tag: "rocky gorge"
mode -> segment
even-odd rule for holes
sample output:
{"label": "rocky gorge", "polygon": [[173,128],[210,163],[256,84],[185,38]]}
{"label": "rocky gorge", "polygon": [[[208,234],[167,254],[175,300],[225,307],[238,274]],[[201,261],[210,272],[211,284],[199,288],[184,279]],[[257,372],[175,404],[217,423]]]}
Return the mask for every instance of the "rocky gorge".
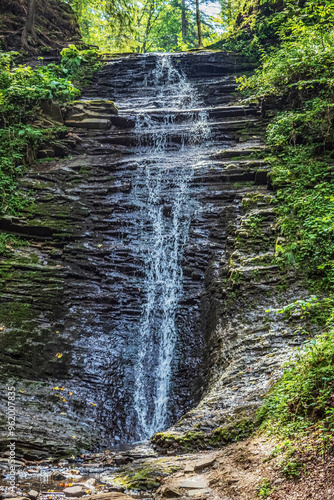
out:
{"label": "rocky gorge", "polygon": [[[237,76],[253,69],[245,59],[226,52],[199,51],[192,53],[129,55],[109,60],[80,100],[63,110],[64,123],[68,128],[67,147],[71,148],[71,157],[49,159],[58,153],[47,145],[39,152],[42,159],[21,178],[21,185],[35,200],[21,217],[4,216],[0,228],[30,243],[11,250],[0,262],[2,284],[0,309],[1,377],[4,386],[15,384],[17,417],[16,444],[26,458],[72,455],[90,450],[117,449],[151,438],[156,453],[166,453],[213,449],[250,433],[254,411],[303,337],[298,332],[300,318],[296,315],[287,321],[275,313],[275,309],[308,295],[298,275],[281,271],[274,259],[277,239],[274,191],[270,184],[263,137],[267,121],[256,106],[239,104],[235,93]],[[5,415],[6,393],[2,392],[1,409]]]}

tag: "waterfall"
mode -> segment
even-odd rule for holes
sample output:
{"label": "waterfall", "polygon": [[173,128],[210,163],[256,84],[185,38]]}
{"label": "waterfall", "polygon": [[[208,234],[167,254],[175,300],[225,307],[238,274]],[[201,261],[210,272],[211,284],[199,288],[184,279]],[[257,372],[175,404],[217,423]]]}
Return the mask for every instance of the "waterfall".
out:
{"label": "waterfall", "polygon": [[[197,109],[199,105],[195,90],[184,74],[174,68],[172,57],[168,55],[157,55],[156,67],[153,73],[155,94],[154,111],[137,115],[136,127],[138,163],[137,185],[133,188],[142,213],[142,226],[141,257],[144,261],[145,272],[141,283],[140,290],[144,297],[141,319],[138,325],[138,349],[135,370],[135,381],[134,404],[138,422],[137,435],[139,439],[146,439],[154,433],[165,428],[167,424],[168,397],[170,392],[174,350],[177,342],[177,312],[183,286],[182,261],[184,249],[188,239],[189,227],[195,205],[189,194],[189,186],[192,180],[194,168],[200,157],[201,151],[201,144],[207,141],[210,133],[206,113]],[[185,112],[181,123],[176,122],[177,112]]]}

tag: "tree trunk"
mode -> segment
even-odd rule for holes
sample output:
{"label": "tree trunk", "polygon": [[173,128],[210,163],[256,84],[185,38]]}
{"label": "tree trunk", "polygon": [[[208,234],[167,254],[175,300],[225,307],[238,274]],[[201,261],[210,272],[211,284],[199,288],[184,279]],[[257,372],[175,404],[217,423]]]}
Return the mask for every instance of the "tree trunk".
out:
{"label": "tree trunk", "polygon": [[182,0],[181,4],[182,20],[182,37],[184,43],[186,41],[187,31],[187,26],[186,11],[185,0]]}
{"label": "tree trunk", "polygon": [[37,0],[28,0],[28,4],[27,15],[25,24],[22,35],[21,42],[23,48],[27,50],[31,50],[32,46],[36,45],[38,42],[38,40],[35,29],[35,17],[37,2]]}
{"label": "tree trunk", "polygon": [[199,0],[196,0],[196,17],[198,36],[198,48],[203,48],[202,41],[201,22],[200,17]]}

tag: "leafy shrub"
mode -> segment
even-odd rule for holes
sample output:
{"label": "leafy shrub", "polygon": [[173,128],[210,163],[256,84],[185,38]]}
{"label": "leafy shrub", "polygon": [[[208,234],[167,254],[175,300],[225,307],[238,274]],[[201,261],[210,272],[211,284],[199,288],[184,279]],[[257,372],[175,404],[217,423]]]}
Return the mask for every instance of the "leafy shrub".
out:
{"label": "leafy shrub", "polygon": [[299,477],[301,472],[304,467],[304,466],[303,462],[302,462],[297,459],[292,459],[284,458],[279,464],[279,466],[284,475],[287,479],[295,479]]}
{"label": "leafy shrub", "polygon": [[255,93],[260,96],[267,95],[280,95],[285,94],[294,89],[301,90],[310,88],[311,90],[316,86],[332,90],[334,82],[334,66],[333,62],[334,52],[334,33],[328,33],[321,35],[316,29],[306,28],[302,35],[295,39],[288,39],[283,41],[279,48],[265,55],[262,60],[262,64],[260,69],[256,71],[254,75],[248,78],[242,77],[239,80],[240,84],[240,90]]}
{"label": "leafy shrub", "polygon": [[70,75],[74,82],[82,86],[83,85],[88,83],[95,72],[103,66],[99,60],[99,55],[97,51],[92,49],[79,51],[74,45],[70,45],[68,48],[64,48],[61,52],[62,59],[61,64],[62,73],[65,75]]}
{"label": "leafy shrub", "polygon": [[[291,436],[299,432],[305,431],[316,423],[320,434],[328,432],[332,434],[334,430],[334,330],[332,326],[327,333],[323,334],[307,342],[305,346],[304,353],[299,347],[296,361],[287,366],[282,378],[278,381],[268,395],[263,406],[258,410],[257,417],[263,428],[280,435]],[[293,470],[291,463],[288,467]]]}
{"label": "leafy shrub", "polygon": [[0,53],[0,213],[17,214],[29,203],[28,196],[20,191],[17,181],[19,175],[24,171],[24,167],[35,159],[35,152],[40,144],[46,137],[57,133],[57,128],[45,130],[39,130],[32,125],[41,101],[54,99],[61,103],[74,99],[80,95],[80,90],[71,82],[72,78],[81,85],[87,82],[91,76],[100,66],[96,52],[92,50],[79,51],[74,45],[62,51],[62,60],[60,65],[52,64],[33,68],[21,65],[14,66],[15,53]]}
{"label": "leafy shrub", "polygon": [[[239,89],[251,100],[258,100],[281,111],[272,120],[268,128],[269,161],[272,167],[271,178],[276,191],[278,222],[283,237],[276,246],[276,258],[279,265],[298,267],[312,289],[320,289],[330,294],[326,300],[296,304],[303,310],[301,314],[324,326],[327,320],[327,332],[307,342],[304,349],[298,348],[295,361],[286,366],[282,378],[274,385],[257,414],[257,422],[262,428],[281,436],[292,436],[314,431],[326,444],[334,432],[334,320],[333,309],[334,261],[334,182],[333,177],[334,109],[334,3],[330,0],[269,2],[265,0],[245,0],[236,21],[236,26],[225,36],[230,48],[241,48],[251,42],[255,53],[261,60],[261,66],[252,76],[239,78]],[[298,477],[304,465],[293,450],[289,449],[280,465],[282,472],[289,478]],[[279,312],[289,314],[294,312],[293,307],[282,308]],[[250,47],[242,52],[252,53]]]}
{"label": "leafy shrub", "polygon": [[256,491],[256,496],[259,498],[267,498],[273,490],[273,489],[269,480],[267,479],[262,479]]}

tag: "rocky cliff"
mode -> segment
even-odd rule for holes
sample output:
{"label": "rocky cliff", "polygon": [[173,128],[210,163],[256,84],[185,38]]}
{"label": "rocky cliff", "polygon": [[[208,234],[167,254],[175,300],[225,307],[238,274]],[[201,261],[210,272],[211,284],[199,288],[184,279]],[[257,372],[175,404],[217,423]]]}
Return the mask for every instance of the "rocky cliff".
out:
{"label": "rocky cliff", "polygon": [[[264,311],[303,297],[304,290],[295,276],[282,274],[274,261],[276,235],[274,194],[268,184],[268,166],[263,158],[265,121],[259,117],[256,108],[237,105],[233,94],[236,88],[235,76],[251,69],[243,60],[223,51],[174,54],[162,64],[160,55],[128,56],[113,60],[104,67],[85,96],[86,104],[76,103],[65,119],[76,145],[72,158],[37,163],[21,180],[23,188],[32,194],[36,202],[20,217],[3,217],[0,228],[29,241],[29,245],[9,250],[0,263],[2,281],[0,310],[1,378],[4,385],[14,382],[17,388],[17,444],[28,454],[47,455],[128,443],[138,438],[138,402],[134,396],[138,387],[138,366],[145,370],[145,396],[150,410],[150,366],[154,375],[161,350],[161,328],[151,329],[154,337],[141,365],[137,364],[147,340],[143,321],[150,294],[149,267],[154,265],[156,229],[150,218],[158,214],[165,254],[164,266],[173,258],[173,245],[182,250],[174,267],[178,289],[174,308],[168,309],[173,314],[176,334],[170,367],[165,428],[185,416],[166,434],[157,434],[156,445],[161,448],[194,440],[205,448],[228,440],[221,428],[237,416],[246,423],[302,336],[295,334],[297,319],[287,323]],[[159,199],[147,207],[154,184],[148,174],[154,171],[160,178]],[[182,106],[174,109],[176,88],[181,78],[185,95]],[[167,321],[154,306],[149,315],[160,325]],[[186,189],[187,210],[177,207],[176,200],[183,196]],[[182,188],[180,172],[192,172],[186,187]],[[160,168],[161,154],[157,140],[163,139],[164,166]],[[3,412],[7,402],[3,391],[1,403]],[[157,302],[162,291],[155,290]],[[117,104],[118,113],[109,100]]]}

